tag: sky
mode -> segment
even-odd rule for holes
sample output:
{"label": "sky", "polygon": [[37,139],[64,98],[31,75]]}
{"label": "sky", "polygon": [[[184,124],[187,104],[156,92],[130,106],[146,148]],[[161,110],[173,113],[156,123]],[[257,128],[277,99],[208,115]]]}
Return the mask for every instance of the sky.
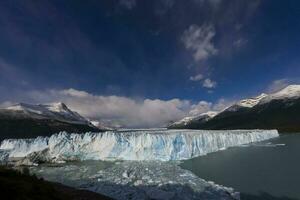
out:
{"label": "sky", "polygon": [[134,127],[159,127],[188,115],[195,115],[212,110],[220,110],[238,100],[265,92],[273,92],[287,85],[300,83],[300,39],[300,1],[292,0],[184,0],[84,0],[44,0],[40,1],[28,0],[2,0],[0,7],[0,108],[19,102],[34,103],[48,103],[60,101],[65,103],[73,110],[92,120],[99,120],[108,125]]}

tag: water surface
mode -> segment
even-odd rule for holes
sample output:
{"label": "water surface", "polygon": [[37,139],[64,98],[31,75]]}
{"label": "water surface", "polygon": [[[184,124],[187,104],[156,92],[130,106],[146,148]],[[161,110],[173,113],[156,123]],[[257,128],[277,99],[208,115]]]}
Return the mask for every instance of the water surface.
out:
{"label": "water surface", "polygon": [[31,173],[50,181],[57,182],[78,188],[94,191],[119,200],[126,200],[130,199],[134,200],[149,199],[168,199],[197,200],[201,199],[210,200],[234,200],[239,195],[234,190],[210,183],[198,177],[189,171],[179,167],[177,162],[147,161],[84,161],[82,162],[71,162],[63,164],[50,165],[48,164],[30,168]]}
{"label": "water surface", "polygon": [[278,138],[276,138],[266,141],[243,147],[235,147],[222,151],[184,161],[180,166],[191,171],[198,176],[206,180],[210,180],[225,186],[232,187],[237,191],[242,192],[242,200],[245,199],[295,199],[300,200],[300,134],[291,134],[287,135],[282,135]]}

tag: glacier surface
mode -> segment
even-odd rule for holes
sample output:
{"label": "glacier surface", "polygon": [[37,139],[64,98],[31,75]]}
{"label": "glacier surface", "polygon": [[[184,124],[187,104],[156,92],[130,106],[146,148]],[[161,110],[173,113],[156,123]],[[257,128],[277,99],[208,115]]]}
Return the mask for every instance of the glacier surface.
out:
{"label": "glacier surface", "polygon": [[141,130],[135,131],[129,130],[127,131],[110,131],[98,133],[72,134],[64,132],[52,135],[51,137],[38,137],[34,139],[7,139],[3,141],[0,146],[0,153],[5,153],[5,158],[16,158],[29,156],[33,154],[37,160],[41,158],[50,162],[54,162],[78,160],[157,160],[163,161],[191,159],[190,158],[225,149],[229,147],[261,141],[280,136],[276,130],[243,130],[221,131],[193,130]]}

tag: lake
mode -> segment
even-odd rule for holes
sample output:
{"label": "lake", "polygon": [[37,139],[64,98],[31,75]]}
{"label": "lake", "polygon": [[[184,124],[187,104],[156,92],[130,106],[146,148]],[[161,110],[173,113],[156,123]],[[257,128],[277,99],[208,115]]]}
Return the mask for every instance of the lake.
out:
{"label": "lake", "polygon": [[237,191],[241,191],[241,200],[252,199],[276,199],[280,200],[291,199],[300,199],[300,134],[288,134],[266,141],[241,147],[235,147],[222,151],[195,158],[182,162],[181,167],[190,170],[195,174],[203,179],[212,181],[225,186],[232,187]]}

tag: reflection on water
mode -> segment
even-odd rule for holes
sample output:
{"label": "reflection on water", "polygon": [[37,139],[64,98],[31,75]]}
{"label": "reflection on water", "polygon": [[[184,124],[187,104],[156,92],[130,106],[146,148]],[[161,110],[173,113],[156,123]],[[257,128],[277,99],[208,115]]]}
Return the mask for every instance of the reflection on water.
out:
{"label": "reflection on water", "polygon": [[211,180],[219,184],[235,188],[235,190],[242,192],[242,199],[276,199],[280,200],[287,199],[300,199],[300,134],[292,134],[290,135],[284,135],[271,140],[251,145],[247,145],[247,148],[236,147],[215,153],[185,161],[181,165],[181,167],[190,170],[198,176],[207,180]]}

